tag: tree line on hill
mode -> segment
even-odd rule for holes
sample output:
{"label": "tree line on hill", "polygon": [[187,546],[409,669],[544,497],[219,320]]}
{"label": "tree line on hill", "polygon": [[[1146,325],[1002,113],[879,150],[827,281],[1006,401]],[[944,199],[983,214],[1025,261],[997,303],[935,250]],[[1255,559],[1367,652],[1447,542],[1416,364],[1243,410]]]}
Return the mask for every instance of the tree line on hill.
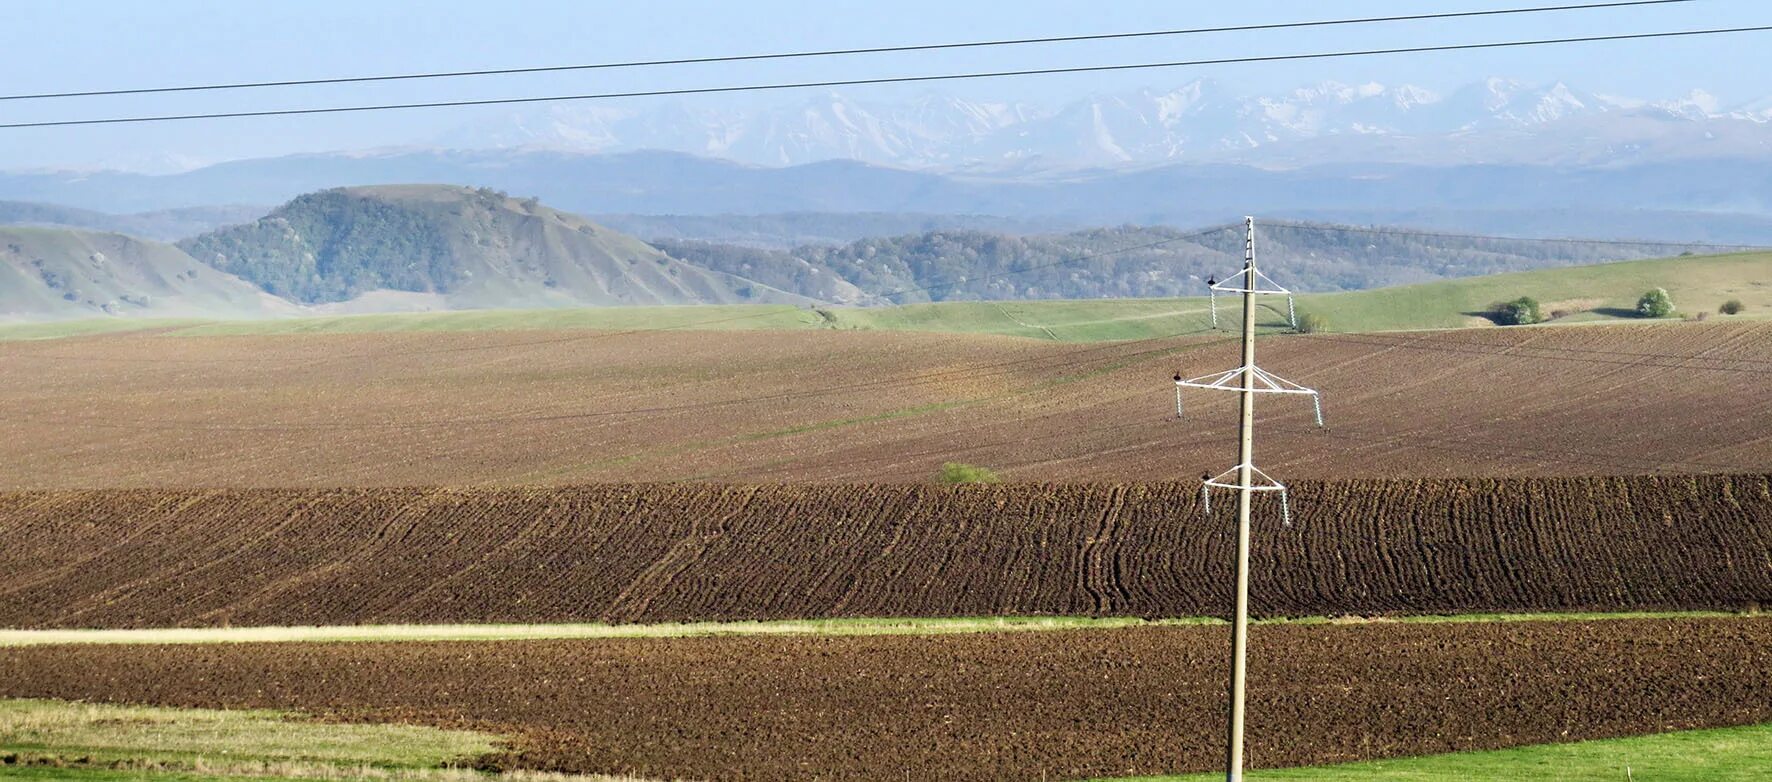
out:
{"label": "tree line on hill", "polygon": [[[682,239],[651,239],[651,243],[673,256],[700,266],[758,280],[783,289],[813,295],[799,286],[811,280],[828,288],[831,275],[854,286],[868,303],[914,303],[935,301],[1199,296],[1205,278],[1232,273],[1241,266],[1243,237],[1240,225],[1199,236],[1170,227],[1129,225],[1059,234],[1022,236],[971,230],[939,230],[899,236],[868,238],[840,245],[810,244],[786,250]],[[1424,232],[1351,230],[1329,224],[1287,223],[1257,226],[1257,251],[1264,267],[1293,290],[1315,292],[1348,291],[1453,278],[1677,254],[1681,245],[1622,245],[1617,243],[1448,236]]]}

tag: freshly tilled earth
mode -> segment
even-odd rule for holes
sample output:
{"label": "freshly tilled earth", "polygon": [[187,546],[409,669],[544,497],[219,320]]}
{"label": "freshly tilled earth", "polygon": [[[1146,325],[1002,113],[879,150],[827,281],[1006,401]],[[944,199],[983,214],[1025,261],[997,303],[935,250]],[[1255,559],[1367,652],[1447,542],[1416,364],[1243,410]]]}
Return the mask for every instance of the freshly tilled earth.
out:
{"label": "freshly tilled earth", "polygon": [[[1227,496],[1205,517],[1196,483],[1118,485],[609,485],[518,489],[78,491],[0,493],[0,627],[137,627],[319,624],[718,620],[906,616],[1039,615],[1224,616],[1229,610],[1235,508]],[[1270,496],[1257,504],[1252,595],[1256,614],[1293,616],[1561,610],[1750,609],[1772,603],[1772,478],[1766,475],[1296,482],[1290,527]]]}
{"label": "freshly tilled earth", "polygon": [[[1036,780],[1208,770],[1221,762],[1227,633],[1223,627],[1195,627],[933,636],[709,638],[570,641],[33,647],[0,650],[0,696],[72,698],[181,706],[294,708],[346,720],[390,720],[501,731],[516,737],[510,752],[488,759],[492,766],[719,780]],[[1254,628],[1250,676],[1249,761],[1260,768],[1614,737],[1678,729],[1746,724],[1772,719],[1772,618],[1439,624],[1283,625]]]}
{"label": "freshly tilled earth", "polygon": [[[1239,362],[1235,338],[1225,332],[1095,344],[1058,344],[1017,338],[881,332],[486,331],[449,333],[200,337],[136,334],[0,343],[0,488],[520,485],[647,481],[772,482],[927,482],[950,460],[985,465],[1015,480],[1153,481],[1220,472],[1236,462],[1236,395],[1187,391],[1185,420],[1176,420],[1172,373],[1191,377],[1227,370]],[[1261,341],[1260,366],[1323,392],[1327,429],[1316,429],[1307,399],[1262,396],[1258,464],[1279,479],[1718,473],[1764,470],[1772,459],[1772,320],[1706,323],[1275,336]]]}

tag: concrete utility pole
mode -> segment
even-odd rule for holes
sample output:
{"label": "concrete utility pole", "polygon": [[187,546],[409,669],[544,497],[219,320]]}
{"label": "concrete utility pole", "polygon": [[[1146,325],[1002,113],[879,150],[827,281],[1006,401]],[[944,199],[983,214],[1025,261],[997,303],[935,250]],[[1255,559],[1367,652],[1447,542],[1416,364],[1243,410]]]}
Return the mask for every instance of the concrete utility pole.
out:
{"label": "concrete utility pole", "polygon": [[[1216,292],[1241,293],[1243,297],[1242,363],[1235,369],[1189,380],[1175,374],[1177,415],[1182,416],[1182,387],[1238,392],[1240,396],[1239,461],[1236,467],[1202,481],[1202,510],[1210,518],[1212,489],[1218,488],[1238,491],[1236,586],[1232,634],[1232,663],[1228,705],[1227,782],[1243,782],[1244,732],[1252,503],[1255,491],[1270,491],[1279,493],[1283,522],[1290,525],[1290,512],[1286,487],[1253,466],[1254,402],[1257,393],[1310,395],[1314,404],[1317,424],[1323,426],[1319,392],[1266,372],[1255,365],[1254,351],[1256,295],[1292,295],[1257,270],[1254,249],[1254,218],[1245,217],[1245,266],[1240,273],[1222,282],[1208,278],[1209,289],[1213,294],[1213,323],[1216,328]],[[1289,320],[1293,311],[1289,305]]]}
{"label": "concrete utility pole", "polygon": [[1242,350],[1242,378],[1240,412],[1239,486],[1235,610],[1233,626],[1227,769],[1227,782],[1242,781],[1248,615],[1249,571],[1253,474],[1253,432],[1255,393],[1254,352],[1255,320],[1255,291],[1258,287],[1254,249],[1254,217],[1246,217]]}

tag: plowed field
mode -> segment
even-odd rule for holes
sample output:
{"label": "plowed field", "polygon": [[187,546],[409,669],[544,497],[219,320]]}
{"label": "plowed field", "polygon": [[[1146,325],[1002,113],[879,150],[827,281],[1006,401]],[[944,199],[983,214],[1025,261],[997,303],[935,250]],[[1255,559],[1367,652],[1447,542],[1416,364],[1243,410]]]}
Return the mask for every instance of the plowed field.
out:
{"label": "plowed field", "polygon": [[[0,492],[0,627],[67,627],[697,620],[1026,614],[1188,616],[1227,614],[1234,513],[1226,501],[1203,519],[1195,483],[1123,485],[874,486],[838,485],[707,486],[615,485],[524,489]],[[1283,527],[1276,502],[1258,504],[1253,595],[1258,615],[1299,615],[1561,610],[1732,609],[1772,604],[1772,476],[1737,476],[1301,482],[1295,485],[1293,524]]]}
{"label": "plowed field", "polygon": [[[569,331],[198,337],[133,334],[0,344],[0,488],[560,484],[612,481],[929,481],[946,460],[986,465],[1018,480],[1168,480],[1222,470],[1235,461],[1232,395],[1201,392],[1189,397],[1190,418],[1175,421],[1172,373],[1198,375],[1235,366],[1235,347],[1224,333],[1078,346],[996,337],[856,332],[573,332]],[[1306,401],[1263,398],[1258,462],[1281,479],[1387,476],[1415,477],[1740,472],[1772,468],[1772,321],[1263,338],[1259,363],[1274,373],[1322,389],[1330,429],[1314,429]]]}
{"label": "plowed field", "polygon": [[[1211,769],[1220,762],[1227,639],[1222,628],[1143,628],[996,635],[369,644],[256,644],[191,647],[50,647],[0,650],[0,695],[93,699],[183,706],[300,708],[352,720],[394,720],[514,733],[519,742],[496,765],[718,780],[1037,780]],[[1690,619],[1452,625],[1263,626],[1253,633],[1249,709],[1250,761],[1266,767],[1567,741],[1772,720],[1772,619]]]}

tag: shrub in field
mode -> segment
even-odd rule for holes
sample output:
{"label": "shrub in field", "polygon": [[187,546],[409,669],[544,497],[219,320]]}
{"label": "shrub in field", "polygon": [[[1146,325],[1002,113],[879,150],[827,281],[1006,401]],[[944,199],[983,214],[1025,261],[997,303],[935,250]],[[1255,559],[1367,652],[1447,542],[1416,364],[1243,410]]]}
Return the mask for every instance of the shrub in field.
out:
{"label": "shrub in field", "polygon": [[1719,313],[1727,315],[1733,315],[1741,313],[1745,308],[1744,304],[1738,299],[1731,299],[1722,304],[1719,309]]}
{"label": "shrub in field", "polygon": [[1664,288],[1657,288],[1643,294],[1638,301],[1636,309],[1639,316],[1651,318],[1659,318],[1666,317],[1672,313],[1675,308],[1670,296]]}
{"label": "shrub in field", "polygon": [[1515,300],[1496,305],[1492,312],[1492,318],[1501,325],[1528,325],[1538,323],[1543,320],[1539,303],[1531,297],[1522,297]]}
{"label": "shrub in field", "polygon": [[1001,480],[995,472],[987,468],[968,464],[953,462],[943,464],[940,477],[942,483],[949,484],[988,483],[997,483]]}
{"label": "shrub in field", "polygon": [[1312,313],[1306,313],[1299,316],[1295,331],[1301,334],[1309,334],[1329,331],[1328,320],[1322,316]]}

